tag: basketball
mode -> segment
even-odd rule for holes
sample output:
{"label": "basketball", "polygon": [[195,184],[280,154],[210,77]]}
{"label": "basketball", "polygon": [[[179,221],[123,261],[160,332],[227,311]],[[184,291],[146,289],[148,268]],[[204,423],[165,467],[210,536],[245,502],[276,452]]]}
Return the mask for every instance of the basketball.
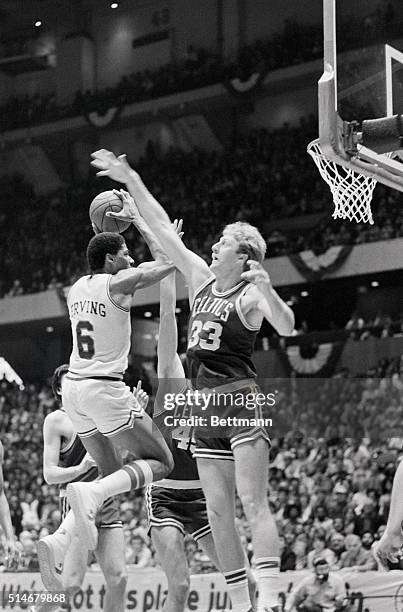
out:
{"label": "basketball", "polygon": [[92,222],[99,232],[108,232],[123,233],[131,224],[131,222],[120,220],[116,218],[107,216],[106,212],[119,212],[122,208],[122,200],[111,190],[100,193],[96,196],[91,203],[89,211],[89,215]]}

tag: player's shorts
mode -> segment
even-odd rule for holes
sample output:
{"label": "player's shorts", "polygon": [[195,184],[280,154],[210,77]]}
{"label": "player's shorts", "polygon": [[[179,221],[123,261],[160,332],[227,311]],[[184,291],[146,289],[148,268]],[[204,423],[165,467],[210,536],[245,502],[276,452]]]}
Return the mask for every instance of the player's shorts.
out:
{"label": "player's shorts", "polygon": [[[120,519],[120,506],[116,498],[108,498],[103,504],[96,516],[95,523],[98,529],[105,529],[122,528],[122,522]],[[66,490],[63,488],[60,492],[59,503],[60,501],[61,522],[63,521],[70,509],[67,499]]]}
{"label": "player's shorts", "polygon": [[196,541],[212,532],[207,517],[206,501],[202,489],[172,489],[153,485],[149,485],[146,490],[146,503],[149,525],[149,529],[156,527],[172,526],[178,529],[183,535],[190,534]]}
{"label": "player's shorts", "polygon": [[68,372],[65,377],[62,388],[62,395],[63,407],[73,423],[74,427],[81,438],[93,436],[97,431],[106,436],[112,436],[133,427],[136,418],[142,418],[145,413],[141,408],[130,389],[123,381],[107,377],[87,378],[80,378]]}
{"label": "player's shorts", "polygon": [[[207,426],[195,427],[193,435],[196,443],[193,454],[194,458],[201,458],[234,460],[233,449],[238,446],[252,442],[257,439],[262,438],[271,446],[270,433],[271,424],[266,407],[257,401],[257,397],[264,397],[259,388],[254,381],[247,381],[246,385],[240,381],[239,387],[232,391],[231,384],[218,387],[214,389],[214,405],[210,404],[206,412]],[[213,427],[211,419],[212,415],[220,419],[219,425]],[[206,393],[206,388],[202,391]]]}

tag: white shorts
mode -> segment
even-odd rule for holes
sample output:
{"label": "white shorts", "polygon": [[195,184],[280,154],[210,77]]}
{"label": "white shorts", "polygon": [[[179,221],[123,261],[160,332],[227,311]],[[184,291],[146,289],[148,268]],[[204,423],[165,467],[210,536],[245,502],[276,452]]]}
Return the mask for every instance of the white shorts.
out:
{"label": "white shorts", "polygon": [[145,414],[128,386],[121,380],[86,378],[80,378],[68,373],[64,378],[62,388],[62,404],[80,437],[88,437],[98,432],[106,436],[111,436],[128,429],[132,429],[135,418],[142,418]]}

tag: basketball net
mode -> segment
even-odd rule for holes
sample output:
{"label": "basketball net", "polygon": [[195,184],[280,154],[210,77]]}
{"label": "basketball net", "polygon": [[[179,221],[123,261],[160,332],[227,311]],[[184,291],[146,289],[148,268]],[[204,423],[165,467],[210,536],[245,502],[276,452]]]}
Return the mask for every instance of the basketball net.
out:
{"label": "basketball net", "polygon": [[371,202],[374,189],[377,181],[373,178],[362,175],[331,160],[325,157],[321,149],[319,138],[309,143],[307,150],[315,162],[323,179],[329,185],[333,198],[335,209],[332,215],[334,219],[347,219],[352,221],[374,224],[371,209]]}

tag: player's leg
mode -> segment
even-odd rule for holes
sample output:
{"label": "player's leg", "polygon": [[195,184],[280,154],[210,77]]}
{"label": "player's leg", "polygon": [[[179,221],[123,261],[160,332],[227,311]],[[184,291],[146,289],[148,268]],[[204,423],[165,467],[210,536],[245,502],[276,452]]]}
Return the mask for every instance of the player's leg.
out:
{"label": "player's leg", "polygon": [[[88,548],[88,550],[95,550],[97,545],[98,533],[95,523],[95,517],[104,500],[112,495],[108,495],[99,501],[93,492],[95,482],[78,482],[69,484],[66,489],[69,503],[73,511],[77,529],[80,539]],[[88,452],[93,458],[97,464],[101,474],[108,475],[112,473],[118,473],[122,465],[122,459],[110,439],[104,436],[99,432],[95,432],[89,436],[80,437],[83,444]],[[84,496],[84,503],[80,503]]]}
{"label": "player's leg", "polygon": [[162,568],[167,577],[168,587],[168,595],[163,607],[163,612],[183,612],[186,606],[190,583],[189,570],[186,557],[184,545],[184,534],[177,528],[173,526],[168,526],[154,527],[151,528],[151,535],[152,541]]}
{"label": "player's leg", "polygon": [[88,561],[88,550],[82,546],[82,543],[76,535],[72,541],[68,550],[65,556],[62,577],[63,590],[66,591],[69,597],[73,596],[80,588],[84,578]]}
{"label": "player's leg", "polygon": [[279,540],[276,524],[269,508],[267,496],[269,461],[269,443],[263,436],[253,440],[240,442],[233,444],[233,452],[235,460],[235,470],[237,491],[242,503],[247,521],[251,530],[259,593],[259,599],[258,612],[262,612],[278,605],[279,549]]}
{"label": "player's leg", "polygon": [[127,581],[127,572],[125,562],[125,545],[122,527],[110,528],[106,528],[100,527],[99,532],[98,545],[96,551],[96,555],[105,578],[106,584],[106,589],[103,610],[105,612],[124,612],[125,608],[125,596]]}
{"label": "player's leg", "polygon": [[[107,499],[121,493],[140,488],[164,477],[174,468],[172,455],[161,433],[155,426],[149,416],[145,414],[140,418],[136,418],[134,424],[129,428],[107,437],[98,432],[88,437],[81,437],[82,441],[87,450],[97,463],[104,477],[93,483],[76,483],[68,485],[67,490],[69,495],[72,490],[89,490],[96,499],[97,509]],[[127,463],[120,469],[119,451],[128,451],[133,455],[142,458]],[[80,521],[80,512],[75,512],[76,518]],[[77,506],[69,500],[74,511]]]}
{"label": "player's leg", "polygon": [[[102,473],[108,474],[95,483],[72,483],[67,486],[68,501],[73,509],[80,535],[90,550],[96,549],[97,533],[94,522],[95,515],[105,500],[118,494],[142,487],[169,474],[173,467],[172,455],[163,437],[150,418],[138,405],[128,387],[120,382],[102,385],[102,381],[79,381],[76,386],[76,404],[71,416],[77,420],[77,430],[84,445],[97,463]],[[117,451],[125,450],[141,458],[125,465],[121,470],[116,463]],[[63,392],[68,402],[70,387],[64,385]],[[91,424],[91,429],[84,429],[79,423],[88,419],[87,428]]]}
{"label": "player's leg", "polygon": [[[213,537],[211,532],[197,539],[198,544],[207,555],[212,562],[217,568],[221,570],[215,546]],[[256,604],[256,580],[252,571],[248,560],[245,552],[245,563],[247,571],[248,586],[250,599],[253,607],[254,608]]]}
{"label": "player's leg", "polygon": [[218,459],[210,458],[201,458],[196,450],[195,454],[201,482],[206,499],[208,516],[212,531],[220,568],[224,574],[231,599],[233,612],[248,612],[251,608],[246,571],[244,554],[238,533],[235,524],[235,473],[234,462],[231,457]]}

